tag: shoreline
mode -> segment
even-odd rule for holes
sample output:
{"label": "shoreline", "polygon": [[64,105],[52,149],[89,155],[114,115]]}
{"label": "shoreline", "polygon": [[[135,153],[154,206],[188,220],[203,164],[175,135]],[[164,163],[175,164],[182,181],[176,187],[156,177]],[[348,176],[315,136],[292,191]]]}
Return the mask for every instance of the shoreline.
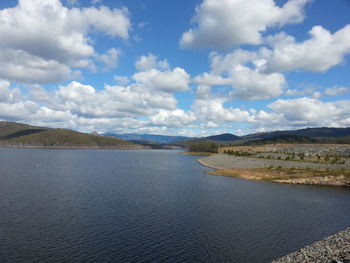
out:
{"label": "shoreline", "polygon": [[[350,187],[350,170],[348,164],[340,165],[313,164],[300,162],[291,162],[272,160],[265,160],[246,157],[234,157],[221,154],[217,154],[208,157],[204,157],[196,160],[202,165],[215,170],[207,173],[219,176],[225,176],[249,180],[270,182],[291,184],[315,185],[320,186],[333,186]],[[272,163],[277,165],[276,166],[268,165]]]}
{"label": "shoreline", "polygon": [[287,255],[274,260],[270,263],[280,263],[293,262],[300,263],[304,262],[323,263],[350,263],[350,227],[349,227],[333,235],[326,237],[319,241],[315,242]]}
{"label": "shoreline", "polygon": [[153,148],[142,146],[136,146],[132,147],[128,146],[124,147],[88,147],[68,146],[0,146],[0,149],[68,149],[85,150],[83,149],[90,150],[88,149],[96,150],[100,150],[98,149],[105,150],[138,150],[147,149],[151,149]]}

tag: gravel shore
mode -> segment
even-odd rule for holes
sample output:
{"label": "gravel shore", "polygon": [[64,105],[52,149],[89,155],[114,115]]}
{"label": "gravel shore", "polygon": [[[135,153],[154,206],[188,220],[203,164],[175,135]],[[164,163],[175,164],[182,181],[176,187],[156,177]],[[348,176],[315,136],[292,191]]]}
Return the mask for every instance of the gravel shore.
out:
{"label": "gravel shore", "polygon": [[325,238],[320,241],[316,242],[288,255],[275,260],[271,263],[284,263],[288,262],[292,263],[302,263],[306,262],[319,263],[350,263],[350,228],[348,228],[334,235]]}
{"label": "gravel shore", "polygon": [[202,158],[198,160],[201,164],[209,167],[217,169],[239,169],[262,168],[266,168],[270,166],[278,167],[279,166],[286,168],[299,168],[324,169],[334,170],[349,169],[350,165],[349,161],[344,164],[324,164],[307,162],[295,161],[290,161],[269,159],[265,159],[245,157],[230,156],[225,154],[218,154]]}

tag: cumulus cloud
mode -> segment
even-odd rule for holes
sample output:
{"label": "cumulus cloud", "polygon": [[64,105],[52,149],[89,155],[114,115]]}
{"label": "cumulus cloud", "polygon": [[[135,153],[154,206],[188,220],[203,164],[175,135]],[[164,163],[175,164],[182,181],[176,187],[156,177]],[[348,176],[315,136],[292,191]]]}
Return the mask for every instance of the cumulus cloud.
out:
{"label": "cumulus cloud", "polygon": [[9,88],[10,84],[8,81],[6,81],[0,80],[0,101],[5,101],[9,99],[11,92]]}
{"label": "cumulus cloud", "polygon": [[308,0],[290,0],[280,8],[273,0],[252,0],[248,1],[244,0],[203,0],[200,6],[196,8],[196,14],[191,21],[196,25],[183,34],[180,40],[180,45],[184,48],[227,48],[234,45],[247,44],[252,44],[254,45],[262,43],[261,34],[268,28],[288,24],[301,22],[304,18],[303,9]]}
{"label": "cumulus cloud", "polygon": [[156,69],[152,69],[148,71],[144,71],[133,74],[133,79],[138,83],[140,83],[146,87],[150,89],[168,92],[179,91],[185,91],[189,90],[188,84],[190,80],[190,75],[182,68],[177,67],[172,70],[160,71]]}
{"label": "cumulus cloud", "polygon": [[257,70],[253,70],[247,67],[243,66],[236,66],[233,71],[232,82],[234,89],[232,93],[233,97],[238,97],[245,100],[249,100],[268,99],[272,98],[277,97],[282,94],[284,86],[287,84],[283,75],[278,73],[264,74],[261,73]]}
{"label": "cumulus cloud", "polygon": [[212,127],[216,126],[213,124],[219,124],[225,122],[249,122],[253,121],[252,117],[247,110],[245,111],[238,108],[224,108],[223,104],[225,101],[221,98],[210,98],[206,99],[197,99],[192,106],[194,111],[200,120],[210,122]]}
{"label": "cumulus cloud", "polygon": [[233,89],[231,93],[230,92],[231,99],[239,98],[245,100],[253,100],[268,99],[276,97],[282,94],[283,90],[286,86],[286,81],[283,75],[279,73],[265,73],[260,70],[261,66],[260,58],[261,54],[264,54],[265,50],[258,52],[251,52],[238,49],[224,55],[220,55],[216,53],[211,53],[210,57],[211,63],[211,73],[204,73],[194,78],[194,82],[204,86],[221,85],[230,85]]}
{"label": "cumulus cloud", "polygon": [[161,110],[157,111],[157,113],[149,118],[152,125],[156,125],[170,127],[182,127],[186,125],[188,125],[192,123],[196,120],[196,115],[192,112],[185,112],[185,111],[181,109],[177,109],[172,111],[165,110]]}
{"label": "cumulus cloud", "polygon": [[114,81],[119,85],[124,86],[128,84],[129,84],[130,80],[128,76],[121,76],[115,75],[114,77]]}
{"label": "cumulus cloud", "polygon": [[155,68],[157,65],[157,58],[156,56],[152,54],[148,54],[146,57],[146,55],[142,55],[135,63],[135,66],[138,71],[146,71]]}
{"label": "cumulus cloud", "polygon": [[350,89],[346,87],[338,86],[334,86],[330,88],[327,88],[325,91],[325,95],[334,96],[335,96],[347,93],[350,91]]}
{"label": "cumulus cloud", "polygon": [[151,114],[157,109],[165,109],[172,110],[176,108],[177,101],[172,94],[155,92],[146,89],[142,86],[137,84],[133,84],[127,87],[106,85],[103,90],[97,90],[90,85],[85,85],[75,81],[74,81],[66,86],[61,86],[55,91],[53,101],[51,107],[60,110],[67,110],[79,116],[88,117],[129,117],[146,116]]}
{"label": "cumulus cloud", "polygon": [[271,104],[270,103],[269,108],[282,115],[285,121],[286,121],[292,125],[299,126],[333,126],[331,127],[350,126],[350,118],[349,114],[350,110],[350,105],[349,101],[343,101],[325,102],[315,99],[304,97],[299,99],[287,100],[279,99]]}
{"label": "cumulus cloud", "polygon": [[101,61],[104,65],[106,70],[113,69],[117,67],[119,59],[120,54],[121,56],[121,52],[119,49],[111,48],[113,49],[109,49],[106,53],[101,55],[97,55],[97,59]]}
{"label": "cumulus cloud", "polygon": [[314,26],[309,33],[311,37],[303,42],[297,43],[293,37],[285,34],[286,33],[281,33],[273,37],[270,37],[268,41],[272,44],[273,49],[270,55],[266,57],[266,63],[264,66],[266,71],[279,71],[302,70],[320,72],[324,72],[333,66],[342,63],[346,55],[350,53],[350,25],[347,25],[333,34],[321,26]]}
{"label": "cumulus cloud", "polygon": [[91,64],[91,60],[95,54],[93,46],[89,43],[89,39],[88,35],[92,30],[101,32],[112,37],[128,38],[131,25],[127,9],[112,9],[102,6],[98,8],[94,7],[90,7],[82,9],[64,7],[59,0],[31,0],[33,1],[20,0],[16,7],[0,10],[0,36],[1,40],[0,45],[0,57],[3,62],[0,77],[11,80],[23,82],[54,82],[71,77],[72,71],[71,67],[89,67]]}
{"label": "cumulus cloud", "polygon": [[221,85],[229,85],[232,81],[231,79],[222,77],[223,76],[212,74],[210,74],[206,72],[202,74],[197,76],[193,79],[193,82],[200,85],[210,86]]}
{"label": "cumulus cloud", "polygon": [[192,106],[191,106],[193,111],[197,117],[197,121],[198,120],[204,123],[206,127],[213,128],[225,122],[252,122],[254,118],[248,111],[242,110],[238,108],[234,108],[230,107],[228,108],[224,107],[224,103],[228,101],[229,97],[217,96],[214,94],[212,94],[210,86],[202,85],[198,85],[196,91],[196,98]]}
{"label": "cumulus cloud", "polygon": [[154,55],[150,53],[148,55],[144,55],[140,56],[136,62],[135,61],[135,66],[138,71],[147,71],[152,69],[157,68],[164,70],[168,69],[169,67],[167,60],[159,61],[158,60],[157,56]]}

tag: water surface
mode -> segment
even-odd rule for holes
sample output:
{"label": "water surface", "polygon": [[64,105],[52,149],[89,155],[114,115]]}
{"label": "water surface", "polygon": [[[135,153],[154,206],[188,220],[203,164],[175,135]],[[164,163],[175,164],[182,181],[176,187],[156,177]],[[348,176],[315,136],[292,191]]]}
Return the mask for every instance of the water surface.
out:
{"label": "water surface", "polygon": [[209,169],[198,164],[195,156],[182,155],[172,150],[150,150],[128,151],[106,150],[20,149],[0,149],[0,262],[64,262],[267,262],[350,226],[350,190],[345,188],[286,185],[242,180],[205,174]]}

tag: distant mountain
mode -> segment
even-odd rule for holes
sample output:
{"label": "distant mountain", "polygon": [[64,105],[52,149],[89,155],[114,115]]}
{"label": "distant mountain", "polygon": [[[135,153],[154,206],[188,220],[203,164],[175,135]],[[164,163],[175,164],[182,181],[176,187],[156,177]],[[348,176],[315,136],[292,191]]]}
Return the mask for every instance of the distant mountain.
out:
{"label": "distant mountain", "polygon": [[120,149],[139,148],[142,147],[127,141],[115,138],[102,136],[98,136],[66,129],[52,129],[11,122],[0,122],[0,146],[11,147],[59,147],[76,148],[74,147],[83,148],[116,148]]}
{"label": "distant mountain", "polygon": [[189,137],[181,136],[171,136],[152,134],[121,134],[107,133],[102,134],[105,136],[110,136],[115,137],[129,141],[130,141],[142,144],[171,144],[176,141],[189,139]]}
{"label": "distant mountain", "polygon": [[249,140],[245,142],[244,142],[240,144],[249,145],[256,145],[265,144],[284,143],[315,143],[319,142],[317,139],[304,136],[294,135],[278,135],[272,137],[259,139]]}
{"label": "distant mountain", "polygon": [[223,133],[225,134],[212,135],[212,136],[197,138],[188,138],[184,140],[179,140],[174,142],[175,145],[179,145],[188,148],[195,144],[209,144],[214,142],[215,143],[224,145],[228,145],[233,143],[241,139],[241,137],[228,133]]}
{"label": "distant mountain", "polygon": [[228,133],[224,133],[224,134],[215,135],[206,137],[204,138],[208,140],[219,141],[223,141],[221,142],[228,141],[233,141],[241,139],[242,138],[233,134]]}
{"label": "distant mountain", "polygon": [[350,136],[350,128],[337,128],[322,127],[318,128],[308,128],[296,130],[292,130],[278,131],[259,133],[242,136],[242,138],[247,139],[264,139],[271,138],[277,136],[284,135],[301,136],[313,138],[324,138],[343,137]]}

